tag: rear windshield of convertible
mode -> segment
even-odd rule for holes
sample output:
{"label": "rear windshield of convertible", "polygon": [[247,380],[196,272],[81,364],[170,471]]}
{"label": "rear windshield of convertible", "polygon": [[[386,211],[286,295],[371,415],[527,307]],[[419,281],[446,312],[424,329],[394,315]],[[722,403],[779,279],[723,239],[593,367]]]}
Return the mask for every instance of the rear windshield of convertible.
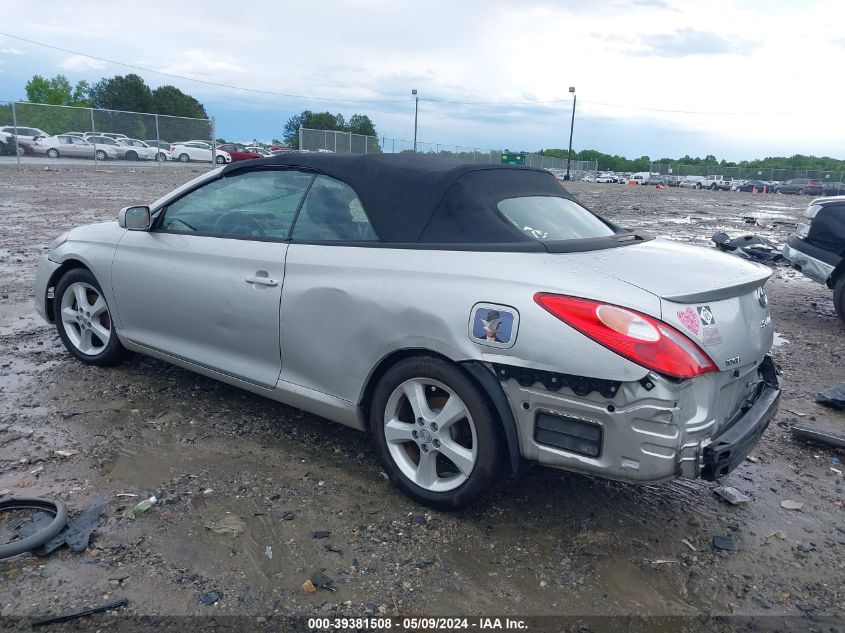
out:
{"label": "rear windshield of convertible", "polygon": [[571,199],[551,196],[524,196],[504,199],[498,202],[498,209],[509,221],[525,234],[539,241],[573,240],[614,236],[614,230],[589,211]]}

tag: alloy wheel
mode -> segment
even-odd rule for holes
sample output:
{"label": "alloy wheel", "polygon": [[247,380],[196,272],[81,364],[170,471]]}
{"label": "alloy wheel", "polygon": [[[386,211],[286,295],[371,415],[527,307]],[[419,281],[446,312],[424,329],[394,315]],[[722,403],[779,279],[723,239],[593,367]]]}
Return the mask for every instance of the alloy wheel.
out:
{"label": "alloy wheel", "polygon": [[83,354],[90,355],[96,355],[105,350],[112,336],[112,324],[107,304],[99,291],[91,285],[83,282],[75,282],[67,287],[61,299],[61,313],[62,327],[72,345]]}
{"label": "alloy wheel", "polygon": [[398,385],[390,395],[384,413],[384,434],[391,458],[404,475],[418,486],[432,492],[447,492],[461,486],[471,474],[478,458],[478,442],[475,425],[466,405],[454,391],[441,382],[426,378],[413,378]]}

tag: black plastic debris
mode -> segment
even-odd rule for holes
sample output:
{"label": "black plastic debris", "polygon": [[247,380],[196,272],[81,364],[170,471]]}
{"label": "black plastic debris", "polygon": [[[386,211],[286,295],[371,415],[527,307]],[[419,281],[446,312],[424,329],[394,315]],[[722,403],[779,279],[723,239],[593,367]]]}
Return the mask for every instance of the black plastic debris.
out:
{"label": "black plastic debris", "polygon": [[735,551],[736,547],[731,536],[717,536],[719,535],[713,537],[713,541],[712,542],[715,549],[727,551]]}
{"label": "black plastic debris", "polygon": [[322,571],[317,571],[311,575],[310,579],[313,585],[318,588],[327,589],[333,591],[336,589],[333,586],[333,579],[328,576]]}
{"label": "black plastic debris", "polygon": [[281,517],[281,520],[289,521],[293,520],[297,517],[296,516],[295,512],[288,510],[282,513],[280,519]]}
{"label": "black plastic debris", "polygon": [[772,241],[757,235],[750,234],[731,239],[725,232],[716,232],[711,239],[718,248],[726,252],[733,252],[750,259],[770,264],[785,262],[785,259],[777,245]]}
{"label": "black plastic debris", "polygon": [[32,627],[70,621],[76,619],[115,610],[128,605],[129,601],[126,599],[121,599],[100,606],[55,617],[39,620],[32,623]]}
{"label": "black plastic debris", "polygon": [[221,600],[224,596],[223,592],[219,591],[210,591],[199,596],[199,601],[203,604],[210,606]]}
{"label": "black plastic debris", "polygon": [[[92,533],[96,530],[100,517],[107,504],[105,499],[97,498],[87,511],[75,518],[69,520],[63,529],[54,537],[43,545],[31,551],[38,556],[47,556],[66,543],[72,551],[79,552],[84,551],[88,547]],[[34,514],[31,520],[19,525],[16,529],[18,536],[22,539],[38,532],[46,527],[52,519],[47,513],[39,512]]]}
{"label": "black plastic debris", "polygon": [[315,539],[324,539],[329,537],[331,533],[330,531],[326,530],[317,530],[312,533],[312,538]]}
{"label": "black plastic debris", "polygon": [[816,402],[824,406],[845,412],[845,385],[840,385],[838,386],[831,387],[821,392],[816,395]]}

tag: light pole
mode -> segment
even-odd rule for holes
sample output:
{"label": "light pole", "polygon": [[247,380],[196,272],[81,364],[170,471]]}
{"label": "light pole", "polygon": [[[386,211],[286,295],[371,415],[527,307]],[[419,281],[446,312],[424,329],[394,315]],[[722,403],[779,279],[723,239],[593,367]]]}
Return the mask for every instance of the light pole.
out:
{"label": "light pole", "polygon": [[418,102],[417,89],[412,89],[412,94],[415,98],[415,107],[414,130],[414,144],[413,148],[415,153],[417,150],[417,132],[418,110]]}
{"label": "light pole", "polygon": [[577,97],[574,86],[569,86],[569,92],[573,95],[573,99],[570,134],[568,155],[567,162],[567,169],[565,177],[566,182],[570,180],[570,168],[572,149],[572,143],[574,128],[574,123],[575,109]]}

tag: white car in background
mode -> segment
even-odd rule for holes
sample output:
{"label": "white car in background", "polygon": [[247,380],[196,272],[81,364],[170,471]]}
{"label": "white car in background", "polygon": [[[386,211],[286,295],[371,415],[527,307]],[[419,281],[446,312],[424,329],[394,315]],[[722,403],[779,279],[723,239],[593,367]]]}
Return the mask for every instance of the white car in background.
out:
{"label": "white car in background", "polygon": [[[4,138],[17,137],[18,153],[22,154],[32,154],[32,144],[36,138],[50,136],[41,129],[21,126],[5,126],[0,128],[0,142],[5,143]],[[14,147],[12,150],[5,153],[14,154]]]}
{"label": "white car in background", "polygon": [[32,143],[33,154],[40,155],[45,155],[51,158],[67,157],[88,158],[94,158],[98,160],[117,159],[118,154],[114,147],[107,145],[90,143],[79,136],[65,134],[53,136],[40,137]]}
{"label": "white car in background", "polygon": [[603,174],[594,180],[599,183],[617,183],[618,179],[615,175],[611,174]]}
{"label": "white car in background", "polygon": [[[181,162],[199,161],[204,162],[212,162],[212,145],[205,141],[195,141],[185,141],[174,143],[171,147],[170,151],[172,160],[177,160]],[[217,164],[223,164],[232,162],[231,156],[228,152],[221,150],[216,150],[214,159]]]}
{"label": "white car in background", "polygon": [[158,160],[160,163],[171,159],[170,151],[153,147],[144,142],[137,139],[125,138],[115,139],[119,145],[126,148],[123,157],[126,160]]}
{"label": "white car in background", "polygon": [[261,156],[269,157],[275,155],[269,149],[261,147],[255,146],[248,146],[245,150],[251,152],[255,153],[263,155]]}

